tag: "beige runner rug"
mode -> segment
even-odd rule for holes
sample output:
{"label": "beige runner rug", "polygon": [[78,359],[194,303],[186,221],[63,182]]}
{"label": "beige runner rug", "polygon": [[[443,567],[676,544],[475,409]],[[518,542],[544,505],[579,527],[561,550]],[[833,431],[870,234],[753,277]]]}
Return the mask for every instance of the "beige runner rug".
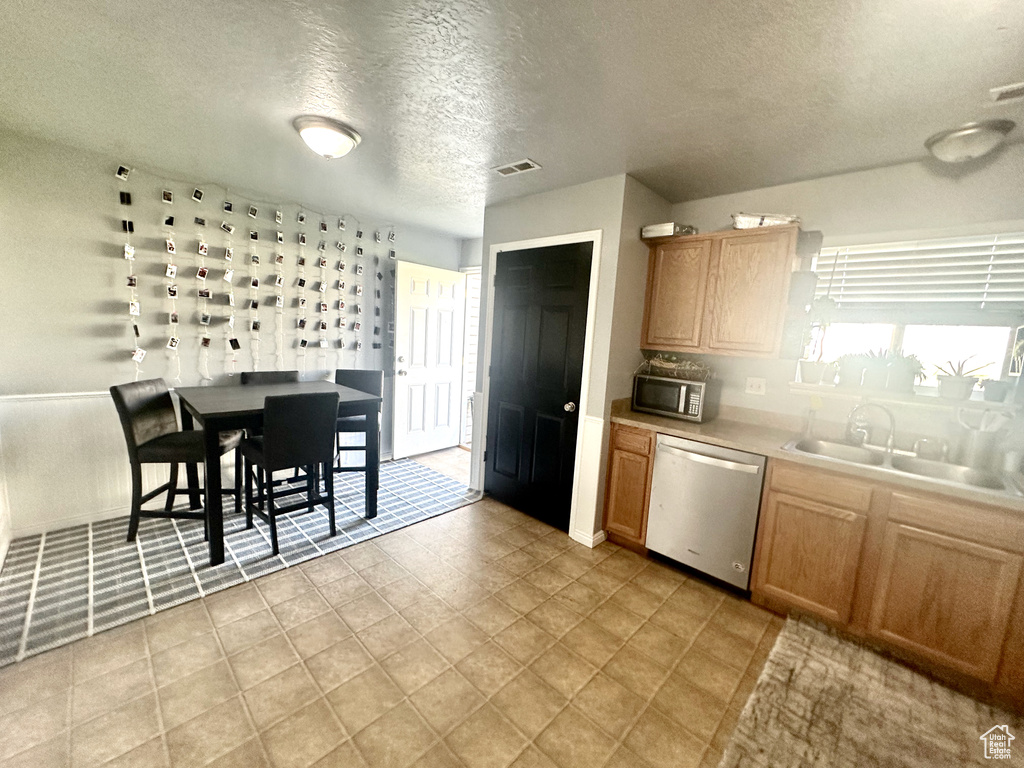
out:
{"label": "beige runner rug", "polygon": [[[718,768],[776,768],[812,766],[834,768],[870,766],[929,768],[952,766],[1024,765],[1024,720],[953,691],[908,668],[806,620],[790,619],[784,626],[754,690],[741,715]],[[1008,746],[1010,756],[1000,758],[997,751]]]}

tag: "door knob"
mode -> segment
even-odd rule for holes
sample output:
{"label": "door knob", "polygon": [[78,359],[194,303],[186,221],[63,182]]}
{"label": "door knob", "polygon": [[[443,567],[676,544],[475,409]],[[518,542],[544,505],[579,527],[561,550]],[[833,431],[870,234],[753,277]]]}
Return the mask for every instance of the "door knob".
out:
{"label": "door knob", "polygon": [[399,376],[405,376],[407,375],[407,371],[405,370],[400,370],[397,372]]}
{"label": "door knob", "polygon": [[576,408],[576,404],[573,402],[567,402],[563,407],[565,411],[570,413],[575,412]]}
{"label": "door knob", "polygon": [[405,357],[403,356],[399,356],[397,359],[399,363],[404,363],[405,361]]}

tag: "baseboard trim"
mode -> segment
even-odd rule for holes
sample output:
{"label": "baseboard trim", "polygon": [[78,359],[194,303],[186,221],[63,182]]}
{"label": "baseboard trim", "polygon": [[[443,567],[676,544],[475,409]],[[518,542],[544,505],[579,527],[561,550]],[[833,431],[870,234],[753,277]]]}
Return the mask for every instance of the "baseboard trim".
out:
{"label": "baseboard trim", "polygon": [[589,534],[575,530],[569,534],[573,540],[590,548],[594,548],[607,539],[607,534],[603,529],[595,534]]}
{"label": "baseboard trim", "polygon": [[51,531],[99,522],[120,517],[127,519],[130,514],[130,505],[106,510],[98,513],[85,513],[49,521],[45,524],[22,527],[12,530],[12,540],[23,537],[37,535]]}

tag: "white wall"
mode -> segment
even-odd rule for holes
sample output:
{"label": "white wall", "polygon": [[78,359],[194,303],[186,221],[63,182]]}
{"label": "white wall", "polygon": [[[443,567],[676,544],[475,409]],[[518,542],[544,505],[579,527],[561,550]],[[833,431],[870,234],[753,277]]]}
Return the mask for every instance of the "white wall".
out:
{"label": "white wall", "polygon": [[803,229],[823,231],[826,245],[842,244],[990,231],[993,226],[1024,227],[1024,142],[1007,146],[995,155],[964,167],[944,166],[935,161],[914,162],[679,203],[672,207],[672,219],[681,224],[693,224],[703,232],[731,228],[731,212],[794,214],[801,217]]}
{"label": "white wall", "polygon": [[[941,166],[936,162],[915,162],[680,203],[672,207],[671,218],[678,223],[696,225],[702,232],[731,228],[731,212],[783,213],[801,216],[803,229],[823,231],[826,246],[1002,231],[1024,231],[1024,144],[1013,144],[992,157],[963,168]],[[770,361],[746,358],[707,356],[703,357],[724,381],[722,399],[724,404],[794,415],[806,414],[809,404],[807,396],[789,394],[789,382],[794,380],[796,364],[790,361]],[[951,416],[904,408],[899,414],[902,431],[950,435],[957,432]],[[764,397],[743,393],[747,376],[766,377],[768,390]],[[842,422],[851,403],[826,403],[825,418]]]}
{"label": "white wall", "polygon": [[473,238],[461,240],[460,268],[481,267],[483,260],[483,238]]}
{"label": "white wall", "polygon": [[[201,180],[172,180],[157,171],[136,167],[124,185],[113,176],[119,160],[11,133],[0,133],[0,228],[0,328],[0,358],[4,361],[0,387],[0,456],[4,496],[0,494],[0,551],[7,530],[17,535],[128,508],[127,457],[113,408],[87,398],[33,399],[34,394],[105,392],[113,384],[134,380],[136,372],[130,356],[134,341],[127,315],[129,263],[123,259],[122,217],[134,220],[136,261],[132,269],[139,280],[141,346],[148,350],[140,378],[163,377],[173,385],[178,367],[165,347],[171,331],[163,268],[167,260],[163,216],[173,214],[177,244],[180,384],[200,384],[200,357],[196,268],[199,236],[210,244],[208,287],[212,289],[209,370],[214,383],[228,382],[227,315],[223,219],[235,225],[235,335],[242,341],[235,370],[253,370],[255,352],[248,327],[248,229],[259,229],[261,265],[253,268],[261,281],[259,368],[303,369],[311,379],[343,367],[392,367],[385,326],[393,314],[388,247],[394,247],[400,259],[457,270],[461,260],[461,240],[439,233],[395,224],[396,243],[374,243],[373,234],[378,227],[385,235],[391,224],[362,220],[345,212],[326,212],[328,279],[346,278],[344,295],[332,282],[326,296],[331,303],[329,340],[343,336],[347,348],[318,349],[316,330],[304,334],[311,344],[303,357],[298,352],[298,230],[306,230],[306,296],[311,305],[320,298],[316,288],[320,214],[308,210],[304,229],[297,224],[298,204],[244,195]],[[285,309],[279,316],[272,304],[273,253],[276,247],[274,208],[283,210]],[[60,441],[54,423],[97,436],[87,451],[56,446],[48,462],[41,441]],[[381,335],[373,336],[376,271],[383,273]],[[356,314],[340,315],[336,301],[364,304],[361,334],[351,330]],[[363,277],[355,276],[355,228],[364,229]],[[337,272],[339,238],[348,245],[345,274]],[[385,402],[385,451],[390,451],[390,399]],[[132,193],[132,206],[120,206],[117,193],[122,189]],[[189,199],[195,185],[207,193],[200,205]],[[173,206],[160,202],[162,188],[174,191]],[[243,213],[251,201],[260,207],[258,220]],[[224,199],[233,201],[236,213],[229,217],[221,210]],[[364,295],[356,298],[353,287],[362,279]],[[205,229],[192,222],[195,215],[208,219]],[[336,227],[340,214],[346,214],[347,230]],[[319,313],[311,306],[306,318],[319,321]],[[108,485],[97,486],[95,477],[109,478]],[[383,342],[382,350],[371,350],[374,339]],[[363,351],[353,349],[357,337],[363,341]],[[276,340],[280,318],[282,345]]]}
{"label": "white wall", "polygon": [[[632,373],[640,359],[639,343],[646,275],[646,248],[639,238],[642,225],[668,219],[670,204],[630,177],[622,175],[514,200],[486,209],[483,242],[484,274],[489,266],[491,245],[593,230],[602,231],[601,252],[595,256],[599,274],[594,311],[594,330],[589,349],[590,367],[586,408],[581,415],[582,433],[577,449],[580,457],[570,535],[588,544],[600,541],[608,420],[611,401],[629,394]],[[482,387],[483,371],[477,383]]]}
{"label": "white wall", "polygon": [[[482,251],[484,275],[488,273],[491,245],[601,229],[603,235],[601,253],[594,255],[600,269],[595,332],[587,413],[601,418],[604,414],[615,280],[625,176],[620,175],[554,191],[532,195],[489,207],[485,211]],[[481,339],[489,333],[486,322],[490,293],[486,285],[481,307]],[[482,386],[482,371],[477,383]]]}

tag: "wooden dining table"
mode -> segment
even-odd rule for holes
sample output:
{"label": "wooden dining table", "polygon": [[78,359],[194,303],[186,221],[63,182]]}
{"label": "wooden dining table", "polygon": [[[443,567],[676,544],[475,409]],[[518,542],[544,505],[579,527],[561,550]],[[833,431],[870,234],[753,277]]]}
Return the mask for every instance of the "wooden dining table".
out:
{"label": "wooden dining table", "polygon": [[210,566],[224,563],[224,532],[219,437],[221,432],[241,429],[258,430],[262,427],[264,403],[266,396],[335,392],[339,394],[339,417],[366,415],[365,516],[368,520],[376,517],[380,451],[378,414],[381,406],[381,397],[327,381],[309,381],[273,384],[212,386],[175,388],[175,392],[180,400],[183,429],[190,429],[198,421],[205,433],[205,500],[208,525]]}

